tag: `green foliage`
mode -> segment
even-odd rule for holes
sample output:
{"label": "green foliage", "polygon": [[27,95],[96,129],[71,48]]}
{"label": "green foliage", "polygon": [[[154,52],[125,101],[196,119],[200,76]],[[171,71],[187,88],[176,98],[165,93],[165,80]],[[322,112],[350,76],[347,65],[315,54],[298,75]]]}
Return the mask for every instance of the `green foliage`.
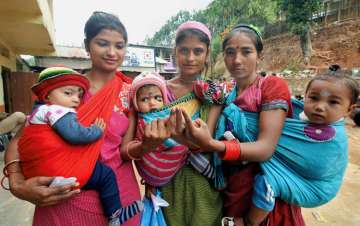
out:
{"label": "green foliage", "polygon": [[[310,27],[313,15],[321,10],[323,5],[323,0],[232,0],[213,0],[206,9],[192,12],[186,11],[181,11],[177,14],[169,19],[163,27],[152,37],[147,37],[145,41],[148,45],[172,46],[174,41],[176,29],[182,23],[189,20],[194,20],[202,22],[208,26],[212,33],[213,37],[211,48],[211,58],[214,62],[217,56],[222,52],[222,40],[226,33],[230,31],[233,26],[239,23],[243,23],[252,24],[260,28],[262,33],[267,26],[274,24],[283,18],[286,18],[286,24],[292,33],[299,35],[305,61],[311,58],[311,53]],[[287,68],[294,71],[298,69],[300,63],[300,59],[295,60],[291,60]]]}
{"label": "green foliage", "polygon": [[[262,29],[267,25],[275,22],[277,18],[277,14],[276,12],[278,7],[277,0],[254,0],[250,1],[246,0],[215,0],[210,3],[206,9],[192,12],[185,11],[181,11],[176,15],[170,18],[164,26],[152,37],[145,40],[148,45],[164,45],[169,46],[173,42],[176,29],[180,24],[188,20],[195,20],[207,24],[212,33],[214,38],[212,46],[213,55],[219,53],[221,50],[221,39],[219,39],[219,34],[222,33],[229,24],[246,23],[251,23]],[[215,60],[215,57],[211,58]]]}
{"label": "green foliage", "polygon": [[194,19],[193,18],[193,14],[188,11],[180,11],[179,13],[169,19],[165,25],[151,38],[146,39],[145,42],[149,45],[167,46],[171,46],[172,42],[173,42],[176,30],[179,25],[186,21]]}
{"label": "green foliage", "polygon": [[286,15],[286,21],[292,33],[299,35],[303,35],[309,29],[310,23],[315,12],[319,11],[323,7],[322,0],[278,0],[279,5],[281,9]]}
{"label": "green foliage", "polygon": [[215,0],[211,3],[210,3],[206,10],[206,15],[207,23],[211,29],[213,33],[218,33],[223,32],[226,27],[232,22],[235,21],[235,23],[247,23],[256,24],[257,26],[262,28],[268,24],[271,24],[275,22],[277,17],[276,12],[277,6],[277,2],[274,0],[254,0],[250,1],[242,0]]}
{"label": "green foliage", "polygon": [[286,18],[286,22],[289,28],[292,33],[298,35],[300,38],[300,44],[302,51],[304,59],[305,64],[309,64],[311,58],[312,52],[312,48],[310,34],[310,28],[314,13],[322,9],[323,4],[323,0],[278,0],[280,8],[285,14]]}
{"label": "green foliage", "polygon": [[211,58],[213,62],[215,61],[218,54],[222,52],[222,40],[220,34],[216,34],[216,36],[214,36],[211,44]]}

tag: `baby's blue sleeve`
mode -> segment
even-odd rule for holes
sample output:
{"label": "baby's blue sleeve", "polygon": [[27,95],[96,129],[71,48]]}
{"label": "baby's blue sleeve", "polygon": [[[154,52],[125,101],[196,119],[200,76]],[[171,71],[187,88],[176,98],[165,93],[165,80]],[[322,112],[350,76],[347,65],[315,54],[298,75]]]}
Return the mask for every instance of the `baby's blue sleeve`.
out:
{"label": "baby's blue sleeve", "polygon": [[64,140],[71,144],[79,145],[92,143],[99,139],[102,135],[103,134],[102,130],[98,127],[94,125],[93,125],[89,127],[85,127],[80,124],[77,119],[77,115],[75,113],[69,112],[59,119],[56,122],[52,127]]}

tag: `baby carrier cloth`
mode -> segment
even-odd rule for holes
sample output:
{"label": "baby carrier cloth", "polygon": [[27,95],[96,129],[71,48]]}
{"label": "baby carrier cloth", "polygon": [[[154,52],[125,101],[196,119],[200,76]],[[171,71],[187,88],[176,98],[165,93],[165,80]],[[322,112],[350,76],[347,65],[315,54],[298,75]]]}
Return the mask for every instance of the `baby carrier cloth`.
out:
{"label": "baby carrier cloth", "polygon": [[[273,156],[267,161],[260,163],[265,179],[271,186],[276,196],[289,203],[305,207],[315,207],[326,203],[335,197],[340,188],[348,162],[348,142],[343,120],[334,123],[330,125],[323,125],[311,124],[298,118],[299,113],[303,111],[303,103],[294,99],[293,104],[295,118],[287,118]],[[216,137],[221,138],[225,131],[231,131],[240,142],[253,142],[257,140],[258,130],[259,113],[244,112],[232,102],[236,99],[236,89],[235,87],[226,100],[226,106],[219,119],[216,132]]]}
{"label": "baby carrier cloth", "polygon": [[[99,156],[100,150],[104,140],[104,136],[94,143],[85,145],[71,145],[64,140],[47,124],[33,124],[24,128],[22,135],[19,141],[19,151],[23,173],[26,178],[38,176],[53,176],[76,177],[80,187],[86,184],[91,175]],[[96,118],[102,118],[108,124],[117,97],[121,89],[123,82],[121,78],[121,74],[117,73],[112,80],[87,102],[78,108],[78,120],[83,126],[88,126],[92,124]]]}
{"label": "baby carrier cloth", "polygon": [[[168,183],[172,178],[185,163],[188,155],[190,153],[188,147],[180,144],[170,138],[168,138],[158,147],[154,150],[148,152],[139,160],[136,163],[140,176],[149,184],[153,186],[162,186]],[[141,139],[142,136],[140,128],[144,128],[145,124],[149,124],[154,120],[168,118],[173,107],[184,109],[193,119],[200,117],[200,111],[199,113],[200,103],[192,92],[169,104],[158,110],[151,112],[138,114],[138,120],[137,139]]]}

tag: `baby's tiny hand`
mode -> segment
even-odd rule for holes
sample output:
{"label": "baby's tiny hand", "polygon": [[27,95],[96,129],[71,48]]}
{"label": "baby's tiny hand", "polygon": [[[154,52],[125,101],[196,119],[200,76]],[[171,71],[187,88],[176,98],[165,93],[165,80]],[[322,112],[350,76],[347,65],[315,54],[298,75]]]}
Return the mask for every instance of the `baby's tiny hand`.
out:
{"label": "baby's tiny hand", "polygon": [[102,131],[104,131],[106,127],[106,124],[103,118],[96,118],[94,124],[95,125],[99,127]]}

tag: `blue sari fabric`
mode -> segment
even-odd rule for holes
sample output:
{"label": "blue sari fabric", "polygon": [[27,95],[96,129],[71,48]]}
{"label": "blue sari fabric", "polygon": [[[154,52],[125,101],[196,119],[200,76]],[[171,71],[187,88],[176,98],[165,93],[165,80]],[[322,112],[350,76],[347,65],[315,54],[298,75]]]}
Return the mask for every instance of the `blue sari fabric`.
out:
{"label": "blue sari fabric", "polygon": [[[171,108],[167,108],[160,111],[145,113],[138,113],[138,117],[145,121],[146,124],[150,124],[154,119],[164,119],[169,117],[171,112]],[[174,146],[178,145],[177,142],[172,139],[169,138],[164,141],[163,145],[168,148],[174,147]]]}
{"label": "blue sari fabric", "polygon": [[[141,226],[167,226],[162,210],[161,206],[157,207],[160,209],[156,209],[154,206],[154,204],[151,198],[146,197],[145,196],[143,200],[144,208],[141,217]],[[157,197],[161,198],[161,194],[160,191],[156,190],[155,195]]]}
{"label": "blue sari fabric", "polygon": [[[174,107],[179,107],[183,109],[187,109],[188,114],[191,116],[192,120],[199,118],[205,120],[206,116],[206,106],[200,103],[198,97],[193,93],[191,93],[186,95],[156,111],[145,113],[138,113],[139,118],[145,122],[145,124],[149,124],[155,119],[159,118],[160,119],[168,118],[171,113],[171,109]],[[200,173],[209,179],[216,189],[223,189],[225,186],[225,181],[221,164],[221,161],[217,154],[218,153],[213,153],[211,157],[206,157],[205,155],[199,153],[195,154],[193,153],[189,153],[190,157],[188,162]],[[163,142],[162,146],[163,150],[169,149],[178,146],[182,146],[174,140],[169,138]],[[212,161],[212,165],[210,162],[208,161]],[[209,158],[212,160],[207,160]],[[189,101],[193,101],[192,103]]]}
{"label": "blue sari fabric", "polygon": [[[281,135],[272,158],[265,162],[260,163],[266,181],[271,185],[275,195],[286,202],[304,207],[315,207],[326,203],[335,197],[342,183],[344,175],[348,162],[348,142],[343,120],[330,125],[320,125],[310,124],[296,117],[292,118],[287,118]],[[232,103],[236,96],[235,88],[227,100],[227,104],[218,122],[216,133],[216,138],[221,138],[226,130],[230,130],[240,142],[252,142],[257,140],[259,114],[255,113],[245,112]],[[293,100],[294,116],[303,111],[303,103],[299,101]]]}
{"label": "blue sari fabric", "polygon": [[[194,99],[195,97],[193,93],[190,94],[185,96],[177,101],[166,106],[156,111],[145,113],[138,113],[138,117],[145,121],[146,124],[150,124],[153,120],[158,119],[165,119],[169,117],[170,116],[172,107],[176,107],[177,104],[185,102]],[[163,144],[166,148],[170,148],[179,145],[176,141],[170,138],[169,138],[165,140]],[[198,109],[192,116],[191,114],[192,120],[194,120],[200,117],[200,112]]]}

